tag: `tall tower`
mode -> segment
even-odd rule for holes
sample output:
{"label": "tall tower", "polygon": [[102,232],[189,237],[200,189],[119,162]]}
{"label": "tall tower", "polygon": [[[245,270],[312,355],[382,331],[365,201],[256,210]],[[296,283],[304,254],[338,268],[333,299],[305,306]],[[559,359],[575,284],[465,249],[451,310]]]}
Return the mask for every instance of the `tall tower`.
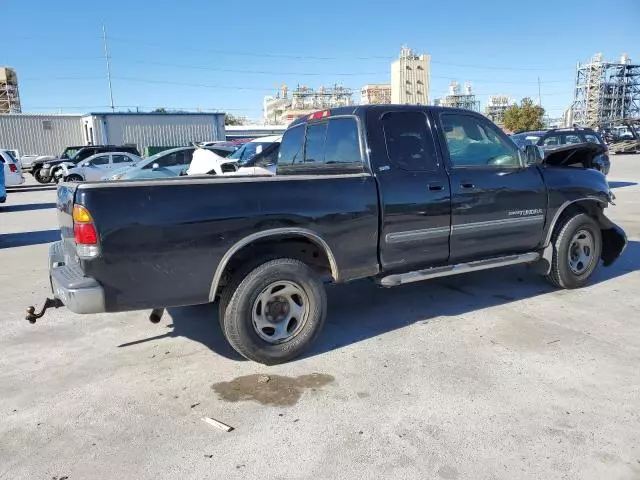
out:
{"label": "tall tower", "polygon": [[21,113],[21,109],[16,71],[8,67],[0,67],[0,114],[15,113]]}
{"label": "tall tower", "polygon": [[407,47],[402,47],[398,60],[394,61],[391,66],[391,99],[393,104],[404,104],[427,105],[429,101],[430,75],[430,56],[425,54],[418,55],[412,50]]}

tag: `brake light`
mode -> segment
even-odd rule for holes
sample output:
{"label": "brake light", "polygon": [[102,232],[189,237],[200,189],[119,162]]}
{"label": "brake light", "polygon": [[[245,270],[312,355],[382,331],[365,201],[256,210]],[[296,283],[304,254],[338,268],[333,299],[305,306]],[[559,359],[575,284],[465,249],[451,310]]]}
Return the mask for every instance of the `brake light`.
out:
{"label": "brake light", "polygon": [[330,110],[324,110],[322,111],[318,111],[313,113],[308,116],[308,120],[315,120],[327,118],[330,116],[331,112]]}
{"label": "brake light", "polygon": [[15,164],[11,163],[9,163],[9,166],[10,172],[15,173],[17,172],[17,166]]}
{"label": "brake light", "polygon": [[96,245],[98,242],[97,232],[94,225],[93,226],[92,218],[88,210],[84,206],[76,204],[73,208],[74,234],[75,240],[78,245]]}

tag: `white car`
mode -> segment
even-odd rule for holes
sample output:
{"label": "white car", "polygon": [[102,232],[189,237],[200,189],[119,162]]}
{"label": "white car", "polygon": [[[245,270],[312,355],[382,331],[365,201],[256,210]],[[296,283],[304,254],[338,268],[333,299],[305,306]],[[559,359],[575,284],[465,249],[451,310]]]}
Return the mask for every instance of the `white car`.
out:
{"label": "white car", "polygon": [[18,160],[14,158],[10,150],[0,149],[0,161],[3,165],[5,184],[8,187],[21,185],[25,180],[23,175],[21,166]]}
{"label": "white car", "polygon": [[275,175],[278,152],[282,136],[269,136],[255,139],[246,143],[239,149],[226,158],[219,157],[213,153],[199,148],[194,152],[192,161],[186,175],[201,175],[205,174],[226,175]]}
{"label": "white car", "polygon": [[62,164],[62,168],[60,168],[56,175],[67,181],[100,181],[104,176],[108,175],[110,171],[133,165],[142,160],[142,158],[127,152],[109,152],[96,154],[83,160],[76,166],[71,166],[66,164]]}

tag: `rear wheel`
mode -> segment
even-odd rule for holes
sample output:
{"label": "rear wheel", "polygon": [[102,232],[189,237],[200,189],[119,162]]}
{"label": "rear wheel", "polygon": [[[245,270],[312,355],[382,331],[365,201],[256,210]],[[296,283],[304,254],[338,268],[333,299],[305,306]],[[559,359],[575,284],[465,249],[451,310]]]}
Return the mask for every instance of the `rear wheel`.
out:
{"label": "rear wheel", "polygon": [[599,225],[592,218],[585,214],[578,214],[565,220],[557,229],[552,238],[553,248],[553,257],[550,273],[545,277],[555,286],[563,288],[578,288],[585,285],[596,268],[601,255],[602,241]]}
{"label": "rear wheel", "polygon": [[233,348],[246,358],[261,363],[269,365],[285,362],[298,356],[312,345],[322,329],[326,315],[326,294],[319,276],[307,265],[299,260],[287,258],[279,258],[261,264],[246,273],[239,271],[220,298],[220,319],[224,334]]}

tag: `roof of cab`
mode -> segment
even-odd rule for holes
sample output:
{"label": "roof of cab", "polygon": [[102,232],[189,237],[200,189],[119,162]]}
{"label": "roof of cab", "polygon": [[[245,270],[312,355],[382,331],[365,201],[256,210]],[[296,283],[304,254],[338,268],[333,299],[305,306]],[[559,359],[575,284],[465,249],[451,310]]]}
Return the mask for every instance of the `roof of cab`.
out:
{"label": "roof of cab", "polygon": [[[368,110],[392,110],[409,111],[413,110],[422,111],[457,113],[481,115],[478,112],[457,108],[439,106],[419,105],[395,104],[374,104],[372,105],[361,105],[341,107],[317,110],[321,112],[327,110],[331,111],[329,117],[345,115],[358,115],[363,114]],[[307,122],[314,112],[302,116],[290,123],[289,128]]]}

